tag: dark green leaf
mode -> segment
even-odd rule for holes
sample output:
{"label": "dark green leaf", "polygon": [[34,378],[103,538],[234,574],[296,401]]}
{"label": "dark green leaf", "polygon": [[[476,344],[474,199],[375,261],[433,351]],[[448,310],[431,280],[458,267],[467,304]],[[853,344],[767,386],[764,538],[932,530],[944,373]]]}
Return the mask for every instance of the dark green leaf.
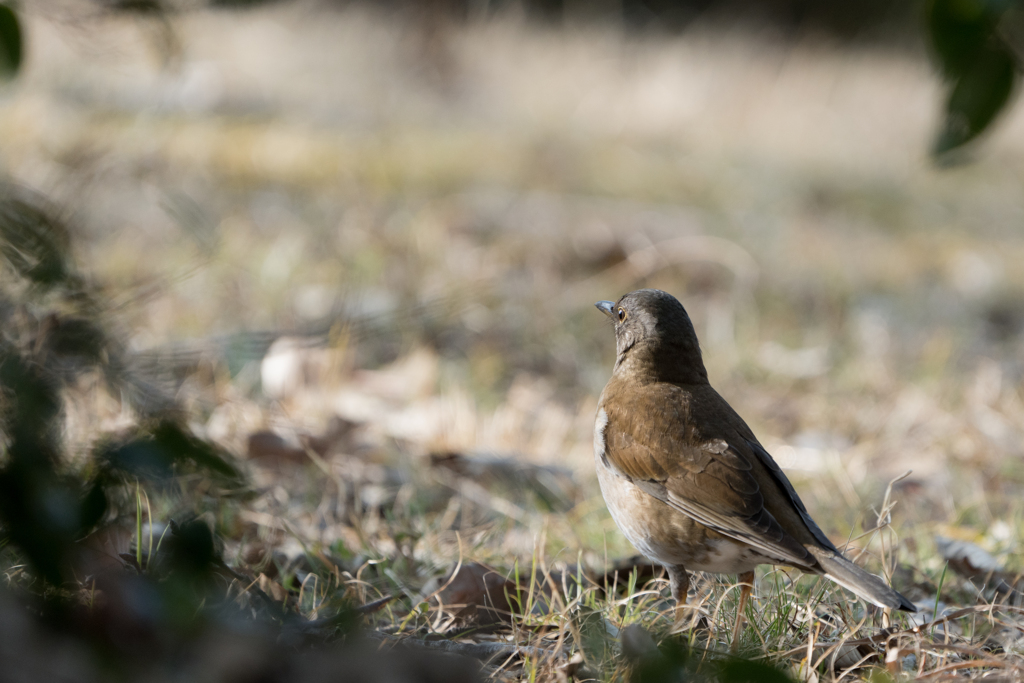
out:
{"label": "dark green leaf", "polygon": [[608,630],[606,620],[600,611],[584,606],[574,615],[573,620],[580,634],[579,645],[588,664],[597,668],[602,668],[612,657],[615,643]]}
{"label": "dark green leaf", "polygon": [[995,0],[933,0],[928,7],[926,19],[931,40],[944,74],[949,78],[961,75],[972,67],[978,54],[992,38],[997,21],[1006,8],[1006,3]]}
{"label": "dark green leaf", "polygon": [[103,455],[109,465],[118,470],[140,479],[158,481],[166,480],[172,476],[174,459],[171,453],[149,436],[132,440],[119,446],[107,450]]}
{"label": "dark green leaf", "polygon": [[96,481],[83,498],[81,502],[80,527],[79,535],[83,535],[91,531],[102,519],[107,511],[108,501],[102,482]]}
{"label": "dark green leaf", "polygon": [[217,558],[213,535],[208,525],[200,519],[194,519],[179,525],[172,521],[171,526],[172,533],[169,544],[172,566],[175,570],[182,571],[192,575],[203,575],[209,573]]}
{"label": "dark green leaf", "polygon": [[632,662],[630,680],[634,683],[678,683],[689,680],[704,680],[694,675],[692,670],[691,653],[687,643],[677,638],[671,638],[660,645],[657,652],[640,657],[637,661]]}
{"label": "dark green leaf", "polygon": [[18,17],[14,9],[5,4],[0,4],[0,78],[9,79],[15,76],[21,65],[23,54],[22,33]]}
{"label": "dark green leaf", "polygon": [[111,11],[133,14],[162,14],[166,11],[162,3],[158,0],[109,0],[107,5]]}
{"label": "dark green leaf", "polygon": [[210,472],[232,479],[240,477],[238,471],[222,455],[216,447],[195,437],[173,422],[165,421],[156,425],[152,432],[138,436],[124,443],[106,449],[102,455],[110,465],[116,469],[140,478],[158,481],[167,479],[174,475],[176,464],[190,462]]}
{"label": "dark green leaf", "polygon": [[217,448],[211,444],[195,437],[173,422],[165,421],[154,430],[154,438],[173,453],[175,458],[182,458],[190,460],[196,464],[212,472],[231,478],[236,478],[239,474],[235,467],[228,462]]}
{"label": "dark green leaf", "polygon": [[738,659],[730,659],[723,662],[720,666],[718,680],[722,683],[792,683],[791,679],[779,669],[764,663],[750,660]]}
{"label": "dark green leaf", "polygon": [[235,9],[247,9],[276,2],[278,0],[209,0],[211,6],[216,7],[223,7]]}
{"label": "dark green leaf", "polygon": [[941,155],[959,147],[976,137],[984,131],[1008,102],[1016,80],[1017,65],[1012,54],[1001,46],[989,46],[976,55],[974,62],[956,81],[947,101],[944,123],[934,146],[934,154]]}

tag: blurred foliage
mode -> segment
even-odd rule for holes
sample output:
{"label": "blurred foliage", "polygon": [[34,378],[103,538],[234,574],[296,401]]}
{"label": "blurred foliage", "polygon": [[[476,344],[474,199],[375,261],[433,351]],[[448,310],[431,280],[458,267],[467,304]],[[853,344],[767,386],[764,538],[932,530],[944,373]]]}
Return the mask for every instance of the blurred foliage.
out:
{"label": "blurred foliage", "polygon": [[[754,25],[765,21],[786,31],[810,29],[846,39],[873,38],[882,35],[893,35],[901,28],[912,25],[915,20],[915,3],[893,3],[882,0],[866,0],[856,3],[838,3],[821,0],[607,0],[592,2],[576,2],[569,0],[433,0],[363,0],[362,4],[396,15],[402,14],[432,20],[441,17],[460,19],[520,10],[533,21],[557,24],[584,21],[617,22],[631,30],[678,31],[699,20],[748,22]],[[194,7],[195,3],[181,0],[92,0],[105,8],[117,12],[148,13]],[[250,8],[284,0],[205,0],[211,7]],[[359,4],[351,0],[334,0],[337,6]]]}
{"label": "blurred foliage", "polygon": [[10,267],[23,279],[42,290],[62,286],[70,288],[75,286],[66,259],[68,236],[62,224],[51,216],[38,198],[29,198],[27,194],[12,188],[6,188],[0,200],[0,251]]}
{"label": "blurred foliage", "polygon": [[0,3],[0,80],[9,79],[16,75],[21,65],[23,56],[22,33],[19,19],[14,7],[5,3]]}
{"label": "blurred foliage", "polygon": [[[932,148],[936,158],[962,147],[985,131],[1010,100],[1022,66],[1007,35],[1005,16],[1020,12],[1024,4],[1018,0],[929,0],[925,15],[925,29],[947,86],[943,121]],[[548,21],[560,21],[569,16],[616,21],[634,28],[680,28],[698,17],[720,15],[719,20],[756,22],[765,20],[790,29],[812,29],[846,37],[877,32],[877,27],[904,27],[912,3],[898,4],[879,2],[847,4],[800,0],[778,0],[774,2],[725,3],[712,0],[621,0],[617,2],[574,5],[572,10],[563,0],[529,0],[523,4],[529,15]],[[22,62],[22,34],[16,9],[7,4],[0,4],[0,78],[13,78]],[[469,16],[475,6],[467,0],[434,0],[430,2],[392,2],[387,4],[415,11],[432,23],[440,15]],[[163,16],[180,8],[176,4],[153,0],[96,0],[108,11],[131,14]],[[264,4],[269,0],[207,0],[210,6],[243,9]],[[487,12],[500,11],[505,2],[485,3]]]}
{"label": "blurred foliage", "polygon": [[81,287],[68,265],[66,231],[41,205],[9,187],[0,192],[0,253],[7,268],[2,299],[3,334],[0,338],[0,414],[5,440],[0,470],[0,520],[4,537],[23,552],[39,576],[55,586],[67,579],[72,543],[95,526],[107,511],[103,487],[69,476],[61,470],[60,420],[61,416],[61,384],[69,378],[64,361],[73,355],[85,365],[96,363],[103,345],[99,331],[78,320],[70,327],[72,333],[47,336],[46,331],[60,315],[56,308],[43,312],[47,304],[61,308],[62,300],[81,299]]}
{"label": "blurred foliage", "polygon": [[109,10],[120,12],[142,14],[159,14],[166,11],[164,4],[158,0],[111,0],[103,2]]}
{"label": "blurred foliage", "polygon": [[935,56],[947,85],[947,95],[943,123],[934,144],[933,153],[940,156],[963,146],[985,131],[1009,101],[1021,69],[1020,59],[1007,39],[1004,18],[1024,8],[1024,4],[1014,0],[932,0],[928,5],[926,23]]}
{"label": "blurred foliage", "polygon": [[[821,33],[845,39],[886,39],[905,44],[916,29],[916,4],[883,2],[835,3],[819,0],[776,0],[772,2],[707,0],[617,0],[613,2],[573,3],[562,0],[525,0],[519,4],[531,18],[551,23],[578,21],[610,21],[634,30],[678,30],[697,20],[754,26],[774,25],[786,33],[804,32]],[[986,130],[1011,99],[1021,68],[1020,58],[1014,50],[1006,16],[1021,13],[1021,0],[928,0],[923,26],[947,86],[943,120],[932,147],[933,156],[940,158],[970,142]],[[372,5],[392,11],[399,10],[430,27],[452,18],[463,18],[501,12],[511,4],[507,1],[475,3],[470,0],[392,0]],[[11,6],[0,3],[0,76],[10,78],[16,74],[22,59],[22,37],[17,14]],[[195,6],[169,0],[93,0],[108,12],[163,17]],[[244,9],[267,4],[270,0],[207,0],[208,6]],[[164,24],[162,34],[171,53],[180,49],[170,24]]]}
{"label": "blurred foliage", "polygon": [[670,638],[662,643],[656,650],[652,649],[637,657],[632,667],[630,679],[634,683],[675,683],[681,681],[716,681],[720,683],[791,683],[792,679],[781,669],[769,663],[740,657],[718,657],[706,660],[707,653],[694,650],[681,638]]}
{"label": "blurred foliage", "polygon": [[234,483],[239,483],[240,475],[237,470],[216,447],[184,431],[179,425],[169,421],[161,421],[149,429],[144,429],[135,437],[123,443],[104,449],[101,457],[114,469],[142,479],[160,482],[180,473],[182,464],[195,465],[201,470]]}
{"label": "blurred foliage", "polygon": [[[4,680],[166,680],[170,671],[183,679],[304,681],[337,680],[338,672],[354,669],[352,681],[420,680],[425,673],[456,681],[475,681],[476,666],[398,647],[384,659],[372,646],[354,640],[361,618],[343,594],[331,599],[330,617],[312,623],[286,610],[223,561],[221,544],[207,516],[182,509],[200,491],[216,506],[244,487],[242,475],[223,450],[192,433],[169,401],[163,411],[121,394],[137,410],[134,428],[101,441],[85,458],[73,458],[63,442],[65,403],[78,378],[97,367],[113,392],[124,387],[128,361],[113,362],[123,353],[105,330],[102,301],[75,270],[65,225],[43,199],[16,188],[0,187],[0,514],[0,558],[7,585],[0,587],[0,657],[5,663]],[[176,490],[183,516],[165,525],[154,521],[150,500],[163,489]],[[99,538],[118,536],[134,516],[134,552],[117,554]],[[299,645],[344,642],[315,656]],[[232,657],[240,656],[252,677],[239,679]],[[9,592],[21,598],[22,605],[12,602]]]}
{"label": "blurred foliage", "polygon": [[215,447],[189,434],[169,410],[160,417],[154,415],[134,434],[99,449],[97,457],[74,469],[66,462],[62,434],[64,390],[86,371],[99,367],[115,392],[126,382],[122,352],[104,329],[102,306],[72,265],[68,229],[43,199],[13,187],[0,188],[0,255],[4,260],[0,344],[0,419],[5,439],[0,464],[0,534],[24,555],[36,575],[57,588],[70,580],[77,541],[92,532],[105,517],[118,514],[109,503],[123,497],[115,491],[133,481],[166,479],[189,468],[239,485],[240,474]]}
{"label": "blurred foliage", "polygon": [[3,466],[0,470],[0,519],[3,537],[22,550],[38,575],[54,585],[60,585],[69,575],[70,554],[74,541],[86,534],[106,512],[106,497],[102,488],[71,477],[61,476],[58,471],[58,448],[54,436],[58,429],[59,403],[55,386],[46,380],[27,358],[6,343],[0,350],[0,384],[4,390],[3,417],[7,440]]}

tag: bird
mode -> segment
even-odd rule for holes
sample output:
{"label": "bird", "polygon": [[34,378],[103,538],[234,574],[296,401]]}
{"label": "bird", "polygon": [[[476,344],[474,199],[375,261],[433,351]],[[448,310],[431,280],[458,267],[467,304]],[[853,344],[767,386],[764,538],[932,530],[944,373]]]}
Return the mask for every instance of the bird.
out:
{"label": "bird", "polygon": [[666,568],[679,618],[686,604],[690,570],[739,575],[741,594],[731,647],[737,647],[745,605],[753,587],[754,567],[762,564],[785,565],[826,577],[875,606],[915,612],[914,604],[883,581],[847,559],[814,522],[788,478],[739,415],[710,384],[694,327],[683,305],[672,295],[657,289],[639,289],[615,301],[599,301],[595,305],[615,323],[616,358],[612,374],[599,399],[594,432],[595,465],[603,498],[618,528],[639,552]]}

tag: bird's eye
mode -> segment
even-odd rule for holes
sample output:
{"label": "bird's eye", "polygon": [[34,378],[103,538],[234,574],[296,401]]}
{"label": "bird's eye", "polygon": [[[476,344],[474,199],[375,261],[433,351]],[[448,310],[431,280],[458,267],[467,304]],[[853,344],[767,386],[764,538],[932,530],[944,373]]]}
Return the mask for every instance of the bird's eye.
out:
{"label": "bird's eye", "polygon": [[626,312],[623,308],[619,308],[617,314],[618,320],[621,322],[625,320],[627,316]]}

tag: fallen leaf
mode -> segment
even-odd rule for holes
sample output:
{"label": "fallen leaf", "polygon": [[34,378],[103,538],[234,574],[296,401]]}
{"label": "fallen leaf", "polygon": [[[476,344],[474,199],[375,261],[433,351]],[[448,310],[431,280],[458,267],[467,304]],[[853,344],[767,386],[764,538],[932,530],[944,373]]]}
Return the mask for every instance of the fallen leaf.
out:
{"label": "fallen leaf", "polygon": [[285,602],[288,594],[286,589],[279,583],[271,579],[265,574],[261,573],[258,578],[259,587],[265,593],[271,596],[276,602]]}
{"label": "fallen leaf", "polygon": [[113,573],[122,573],[127,565],[120,555],[129,552],[134,535],[126,526],[112,525],[97,531],[77,543],[77,552],[74,561],[74,574],[81,582],[86,583],[98,577]]}
{"label": "fallen leaf", "polygon": [[265,463],[288,462],[302,463],[308,460],[305,448],[297,443],[293,443],[276,433],[264,430],[250,434],[247,443],[247,454],[250,459],[257,460]]}
{"label": "fallen leaf", "polygon": [[480,625],[491,625],[510,622],[514,613],[520,612],[517,596],[519,592],[517,585],[503,574],[484,564],[473,562],[459,566],[455,574],[450,574],[441,580],[441,585],[446,587],[438,593],[434,602],[453,612],[462,622]]}
{"label": "fallen leaf", "polygon": [[969,541],[951,539],[936,535],[935,541],[941,555],[953,571],[965,578],[994,589],[998,593],[1009,593],[1014,590],[1013,578],[1003,567],[995,557],[979,546]]}
{"label": "fallen leaf", "polygon": [[359,427],[359,423],[335,415],[330,420],[323,433],[319,435],[300,435],[300,442],[321,456],[325,456],[332,452],[343,450],[350,450],[352,433]]}

